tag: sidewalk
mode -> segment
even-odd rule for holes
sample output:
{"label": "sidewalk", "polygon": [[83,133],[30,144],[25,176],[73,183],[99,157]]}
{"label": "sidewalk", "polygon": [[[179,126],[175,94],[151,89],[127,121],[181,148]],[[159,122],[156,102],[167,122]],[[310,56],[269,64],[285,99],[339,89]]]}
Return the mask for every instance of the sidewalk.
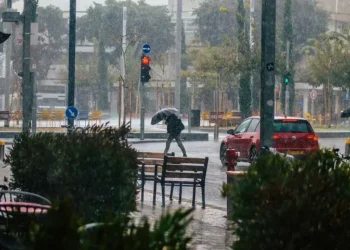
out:
{"label": "sidewalk", "polygon": [[[198,203],[193,213],[193,220],[188,228],[188,232],[192,237],[193,250],[222,250],[231,249],[232,244],[234,237],[231,230],[230,231],[231,224],[226,217],[226,211],[212,206],[207,206],[205,210],[201,208],[201,203]],[[168,197],[166,197],[166,208],[161,208],[161,195],[157,193],[157,203],[154,208],[152,204],[152,193],[145,191],[144,203],[141,205],[138,195],[138,212],[133,213],[136,219],[146,215],[151,223],[160,218],[163,213],[174,211],[180,208],[191,208],[191,202],[184,200],[180,206],[175,196],[171,204]]]}

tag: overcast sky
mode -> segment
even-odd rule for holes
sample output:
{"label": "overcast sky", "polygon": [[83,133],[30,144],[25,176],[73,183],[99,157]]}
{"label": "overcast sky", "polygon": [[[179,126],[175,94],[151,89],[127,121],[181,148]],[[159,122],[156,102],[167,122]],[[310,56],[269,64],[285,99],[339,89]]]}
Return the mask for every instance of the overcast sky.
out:
{"label": "overcast sky", "polygon": [[[39,0],[39,6],[43,6],[44,7],[49,5],[53,5],[57,6],[64,11],[68,11],[69,10],[69,6],[70,0],[58,0],[60,1],[54,0]],[[106,1],[104,0],[77,0],[77,11],[84,11],[95,2],[98,3],[102,3],[102,4]],[[146,0],[146,4],[147,3],[151,5],[166,5],[168,4],[168,0]],[[18,9],[22,9],[23,3],[18,3],[14,4],[14,7]],[[22,2],[24,1],[20,1],[18,2]]]}

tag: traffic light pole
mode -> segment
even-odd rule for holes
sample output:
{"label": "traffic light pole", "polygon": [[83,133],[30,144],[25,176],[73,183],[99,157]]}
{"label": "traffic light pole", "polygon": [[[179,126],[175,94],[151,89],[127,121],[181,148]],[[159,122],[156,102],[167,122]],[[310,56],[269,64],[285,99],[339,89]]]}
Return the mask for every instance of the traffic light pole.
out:
{"label": "traffic light pole", "polygon": [[144,140],[144,133],[145,125],[144,127],[145,119],[145,115],[144,98],[144,82],[140,81],[140,102],[141,106],[140,119],[140,140]]}
{"label": "traffic light pole", "polygon": [[[290,96],[289,91],[289,83],[290,85],[289,81],[287,85],[286,84],[285,99],[285,116],[288,116],[289,114],[289,100]],[[290,47],[290,43],[291,42],[287,41],[287,45],[286,58],[286,71],[288,75],[289,69],[289,61]]]}
{"label": "traffic light pole", "polygon": [[274,94],[275,86],[275,49],[276,27],[276,0],[264,0],[262,3],[262,33],[261,44],[262,48],[261,65],[261,107],[260,111],[261,121],[260,131],[261,135],[261,140],[260,147],[265,147],[263,146],[272,147],[273,145],[273,134],[274,112],[274,106],[275,98]]}
{"label": "traffic light pole", "polygon": [[31,79],[31,74],[30,70],[31,60],[30,42],[31,34],[31,23],[32,19],[33,1],[31,0],[25,0],[24,3],[23,27],[23,63],[22,61],[23,73],[22,91],[23,99],[23,117],[22,132],[29,132],[30,128],[32,109],[32,103],[33,91]]}

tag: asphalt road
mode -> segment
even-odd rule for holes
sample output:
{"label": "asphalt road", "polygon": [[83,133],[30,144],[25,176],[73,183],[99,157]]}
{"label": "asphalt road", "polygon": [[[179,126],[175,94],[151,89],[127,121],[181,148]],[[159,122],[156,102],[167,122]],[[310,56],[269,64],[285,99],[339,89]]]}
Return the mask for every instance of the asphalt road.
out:
{"label": "asphalt road", "polygon": [[[207,205],[213,206],[219,208],[226,208],[226,200],[221,197],[220,190],[222,183],[226,181],[226,168],[221,165],[219,158],[219,152],[220,142],[216,142],[212,140],[205,142],[184,142],[187,152],[188,157],[209,157],[209,163],[206,184],[206,197]],[[135,144],[134,148],[140,151],[157,152],[163,152],[166,143],[153,143]],[[319,141],[321,147],[332,148],[334,146],[340,149],[340,152],[344,152],[345,146],[345,139],[321,139]],[[192,188],[183,188],[183,197],[186,199],[191,199],[192,195]],[[182,154],[175,141],[172,144],[169,152],[175,152],[176,155],[182,155]],[[244,169],[250,166],[248,163],[239,163],[237,169]],[[201,202],[201,193],[198,187],[197,192],[196,201]],[[151,183],[146,184],[146,189],[152,192],[153,188]],[[174,201],[176,201],[178,192],[175,189],[174,194]],[[170,190],[166,188],[166,193],[169,194]],[[160,192],[160,188],[159,186],[157,191]],[[224,137],[220,136],[220,140]],[[167,198],[165,202],[169,202]]]}

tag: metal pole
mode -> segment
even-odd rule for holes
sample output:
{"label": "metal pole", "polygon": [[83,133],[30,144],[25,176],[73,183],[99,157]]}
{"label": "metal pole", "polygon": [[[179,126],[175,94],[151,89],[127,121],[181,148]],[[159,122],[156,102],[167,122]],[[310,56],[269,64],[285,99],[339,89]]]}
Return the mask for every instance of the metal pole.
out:
{"label": "metal pole", "polygon": [[262,47],[261,78],[261,108],[260,112],[261,116],[261,124],[260,128],[261,138],[261,147],[267,146],[268,147],[273,147],[273,134],[274,112],[274,100],[275,78],[275,49],[276,27],[276,0],[264,0],[262,3],[262,34],[261,43]]}
{"label": "metal pole", "polygon": [[31,117],[32,109],[32,96],[33,92],[32,91],[30,71],[31,59],[30,43],[31,33],[31,28],[32,12],[33,6],[32,0],[25,0],[24,3],[23,27],[23,60],[22,64],[23,64],[22,68],[23,72],[22,92],[23,98],[23,117],[22,132],[29,132],[30,128]]}
{"label": "metal pole", "polygon": [[33,97],[32,114],[32,134],[34,135],[36,134],[37,126],[37,85],[35,79],[35,73],[33,72],[31,72],[31,81],[33,85]]}
{"label": "metal pole", "polygon": [[214,97],[215,95],[214,101],[215,99],[215,106],[214,104],[215,108],[216,115],[214,130],[214,141],[218,141],[218,116],[219,108],[218,110],[219,102],[219,95],[218,86],[219,76],[219,72],[217,75],[216,87]]}
{"label": "metal pole", "polygon": [[[75,102],[75,64],[76,42],[76,0],[70,0],[70,11],[69,32],[69,62],[68,93],[68,106],[74,106]],[[69,118],[68,123],[68,131],[73,129],[74,125],[74,120]]]}
{"label": "metal pole", "polygon": [[[253,28],[254,20],[255,4],[255,0],[250,0],[250,36],[250,47],[251,53],[253,53],[254,45]],[[254,106],[253,108],[253,103],[254,93],[253,95],[254,89],[254,83],[253,70],[251,73],[250,79],[251,97],[251,104],[253,110]]]}
{"label": "metal pole", "polygon": [[122,49],[121,66],[122,64],[121,70],[123,82],[121,90],[121,117],[123,118],[123,122],[125,125],[126,119],[125,108],[125,103],[124,90],[126,83],[125,79],[126,75],[126,50],[127,44],[126,40],[127,24],[127,7],[123,7],[123,26],[122,45]]}
{"label": "metal pole", "polygon": [[145,124],[144,126],[145,120],[145,115],[144,98],[144,83],[142,82],[140,82],[140,102],[141,106],[140,119],[140,140],[144,140],[144,136]]}
{"label": "metal pole", "polygon": [[176,69],[175,90],[175,107],[181,112],[180,107],[181,109],[181,56],[182,48],[181,44],[182,36],[182,0],[177,0],[177,10],[176,31]]}
{"label": "metal pole", "polygon": [[[12,76],[11,64],[11,60],[13,48],[13,41],[12,36],[6,45],[6,74],[5,93],[5,109],[3,110],[10,111],[11,113],[10,106],[10,87],[12,84],[13,77]],[[6,29],[7,33],[13,34],[13,24],[11,23],[6,23]],[[8,121],[5,121],[5,127],[9,127],[9,125]]]}
{"label": "metal pole", "polygon": [[[286,85],[285,100],[285,115],[288,116],[289,114],[289,97],[290,99],[289,90],[289,84]],[[290,47],[290,43],[291,42],[287,41],[287,45],[286,58],[286,72],[289,72],[289,61]]]}

